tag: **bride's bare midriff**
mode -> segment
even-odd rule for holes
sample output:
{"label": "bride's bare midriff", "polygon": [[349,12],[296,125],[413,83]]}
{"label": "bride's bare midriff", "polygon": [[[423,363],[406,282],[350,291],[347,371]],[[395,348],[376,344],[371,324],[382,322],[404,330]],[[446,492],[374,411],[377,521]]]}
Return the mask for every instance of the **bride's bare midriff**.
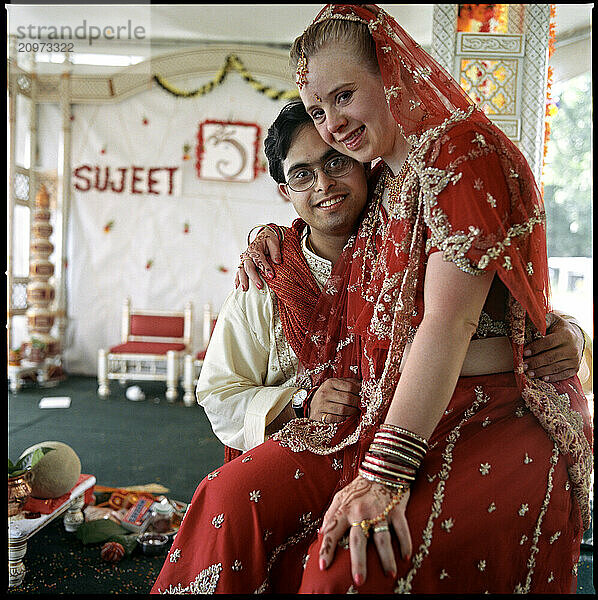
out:
{"label": "bride's bare midriff", "polygon": [[[475,339],[470,342],[460,375],[463,376],[471,376],[509,372],[513,371],[513,360],[511,344],[507,336],[480,339]],[[402,372],[408,356],[411,345],[409,342],[405,348],[400,368],[401,373]]]}

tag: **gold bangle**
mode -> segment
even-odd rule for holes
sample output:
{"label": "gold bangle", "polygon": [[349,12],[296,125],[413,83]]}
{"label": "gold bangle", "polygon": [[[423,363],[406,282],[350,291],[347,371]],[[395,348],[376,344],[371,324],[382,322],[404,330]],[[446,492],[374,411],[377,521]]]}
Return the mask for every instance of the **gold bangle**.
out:
{"label": "gold bangle", "polygon": [[272,225],[268,224],[264,226],[267,230],[268,229],[274,233],[279,241],[281,245],[284,240],[284,229],[277,225]]}
{"label": "gold bangle", "polygon": [[394,490],[404,489],[403,488],[406,484],[406,480],[402,481],[390,481],[384,480],[371,473],[365,472],[360,468],[358,472],[361,477],[368,480],[379,484]]}
{"label": "gold bangle", "polygon": [[407,436],[409,436],[425,445],[427,447],[429,447],[428,441],[424,438],[415,433],[395,425],[388,423],[383,423],[381,426],[382,430],[385,427]]}
{"label": "gold bangle", "polygon": [[422,444],[412,439],[408,439],[407,436],[399,437],[401,434],[395,434],[389,431],[377,431],[374,437],[374,440],[390,442],[411,448],[421,454],[425,454],[429,448],[429,447]]}
{"label": "gold bangle", "polygon": [[387,469],[375,463],[368,461],[367,456],[363,459],[362,465],[367,468],[371,469],[383,475],[391,476],[395,478],[399,478],[400,477],[406,480],[413,481],[415,478],[415,474],[411,475],[407,475],[402,472],[400,474],[393,470]]}
{"label": "gold bangle", "polygon": [[249,246],[252,242],[250,241],[250,237],[253,231],[256,229],[260,228],[260,230],[265,228],[268,226],[266,225],[261,224],[253,227],[249,232],[247,238],[247,245]]}
{"label": "gold bangle", "polygon": [[417,469],[421,465],[422,459],[419,460],[403,453],[397,450],[382,447],[374,442],[370,445],[369,450],[373,455],[386,453],[390,456],[396,457],[401,459]]}

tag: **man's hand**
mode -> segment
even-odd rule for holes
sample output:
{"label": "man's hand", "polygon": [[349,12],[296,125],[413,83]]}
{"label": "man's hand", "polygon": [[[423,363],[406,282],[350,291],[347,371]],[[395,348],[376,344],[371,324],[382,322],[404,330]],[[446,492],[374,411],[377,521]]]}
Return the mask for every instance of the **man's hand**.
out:
{"label": "man's hand", "polygon": [[359,398],[359,394],[361,386],[361,381],[356,379],[344,378],[330,378],[320,385],[311,400],[309,414],[309,419],[321,421],[328,423],[340,423],[358,412]]}
{"label": "man's hand", "polygon": [[547,332],[546,336],[530,343],[524,348],[524,368],[529,376],[533,378],[540,378],[548,382],[556,382],[574,376],[578,371],[583,355],[584,339],[580,327],[571,319],[566,319],[555,313],[548,313],[546,317],[547,327]]}

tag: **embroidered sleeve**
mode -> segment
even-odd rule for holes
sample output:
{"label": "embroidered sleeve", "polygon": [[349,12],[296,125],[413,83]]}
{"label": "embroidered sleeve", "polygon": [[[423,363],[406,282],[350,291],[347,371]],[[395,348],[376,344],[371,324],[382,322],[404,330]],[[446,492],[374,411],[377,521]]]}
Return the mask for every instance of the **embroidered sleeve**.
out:
{"label": "embroidered sleeve", "polygon": [[[432,150],[434,167],[426,169],[429,173],[422,181],[425,207],[424,211],[428,237],[425,252],[442,251],[445,260],[453,262],[464,271],[474,275],[489,270],[495,270],[510,291],[540,323],[544,320],[542,300],[548,296],[543,277],[535,277],[536,269],[541,270],[546,262],[545,215],[543,205],[529,203],[530,190],[525,187],[527,178],[520,176],[522,165],[511,168],[505,153],[490,130],[459,124],[443,136]],[[432,176],[443,182],[443,186],[435,186],[437,193],[425,194],[425,187]]]}
{"label": "embroidered sleeve", "polygon": [[[435,198],[430,198],[427,213],[428,239],[426,252],[442,251],[446,260],[451,260],[464,270],[473,274],[483,270],[496,268],[496,262],[505,249],[496,245],[509,236],[507,229],[509,217],[508,191],[504,181],[498,156],[494,148],[481,133],[470,130],[451,136],[445,135],[440,142],[435,167],[445,173],[446,185]],[[497,252],[491,252],[496,246]]]}

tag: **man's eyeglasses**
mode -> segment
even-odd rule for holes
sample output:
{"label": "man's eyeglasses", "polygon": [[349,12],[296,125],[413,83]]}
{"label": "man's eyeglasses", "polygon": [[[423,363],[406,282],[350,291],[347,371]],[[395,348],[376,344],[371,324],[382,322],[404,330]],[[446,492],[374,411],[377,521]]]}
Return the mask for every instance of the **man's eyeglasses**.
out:
{"label": "man's eyeglasses", "polygon": [[[355,163],[354,159],[343,155],[335,155],[326,161],[321,168],[324,173],[330,177],[336,178],[341,177],[349,173],[353,167]],[[316,179],[316,171],[319,169],[313,169],[305,167],[301,167],[292,173],[288,178],[287,184],[293,191],[300,192],[306,191],[312,187]]]}

